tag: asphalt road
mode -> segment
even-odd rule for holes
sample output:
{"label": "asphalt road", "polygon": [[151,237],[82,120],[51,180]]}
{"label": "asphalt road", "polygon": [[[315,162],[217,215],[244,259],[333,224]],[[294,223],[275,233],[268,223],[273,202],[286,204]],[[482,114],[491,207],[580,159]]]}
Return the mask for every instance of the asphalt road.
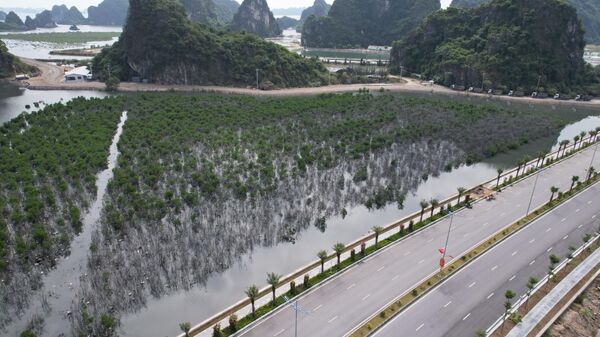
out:
{"label": "asphalt road", "polygon": [[549,265],[549,255],[554,254],[563,260],[569,253],[569,246],[578,247],[583,244],[583,236],[587,233],[591,234],[596,231],[600,222],[600,183],[590,188],[539,219],[489,251],[460,271],[399,315],[374,335],[378,337],[417,336],[437,337],[435,336],[464,337],[474,336],[479,329],[485,330],[501,316],[504,310],[505,292],[511,290],[520,296],[526,293],[526,285],[530,277],[540,279],[546,275]]}
{"label": "asphalt road", "polygon": [[[387,248],[305,295],[299,298],[299,304],[311,313],[298,315],[298,336],[344,336],[370,316],[437,270],[440,256],[437,250],[444,246],[450,219],[444,219],[436,224]],[[535,178],[530,177],[498,194],[495,201],[478,203],[473,208],[457,212],[454,218],[448,250],[448,254],[453,258],[457,258],[486,238],[522,217],[526,212],[532,192]],[[541,172],[532,203],[533,208],[547,202],[550,197],[550,186],[557,186],[563,191],[568,190],[573,175],[584,177],[592,156],[592,150],[588,149],[571,158]],[[275,337],[294,336],[294,313],[289,307],[285,307],[242,332],[239,336]],[[600,162],[600,156],[596,156],[595,166]],[[544,262],[544,269],[548,265]]]}

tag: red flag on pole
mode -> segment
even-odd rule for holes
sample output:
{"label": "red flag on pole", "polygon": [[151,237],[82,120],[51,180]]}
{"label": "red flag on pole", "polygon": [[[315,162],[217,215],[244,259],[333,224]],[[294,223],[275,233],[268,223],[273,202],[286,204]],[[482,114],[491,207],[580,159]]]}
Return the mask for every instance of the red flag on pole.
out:
{"label": "red flag on pole", "polygon": [[438,250],[440,254],[444,254],[445,253],[445,249],[443,248],[439,248]]}

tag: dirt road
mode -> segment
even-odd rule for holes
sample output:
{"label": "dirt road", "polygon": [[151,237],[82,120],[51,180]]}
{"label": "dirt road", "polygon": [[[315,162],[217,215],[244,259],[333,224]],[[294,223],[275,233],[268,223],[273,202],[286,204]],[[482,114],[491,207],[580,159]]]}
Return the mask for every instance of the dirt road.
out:
{"label": "dirt road", "polygon": [[[163,92],[167,91],[188,92],[196,92],[205,91],[229,94],[238,94],[260,96],[294,96],[315,95],[329,93],[357,92],[360,88],[368,88],[373,91],[383,88],[387,91],[394,92],[413,92],[445,94],[481,97],[485,97],[489,95],[454,91],[446,87],[424,83],[414,79],[404,78],[403,83],[333,85],[320,87],[293,88],[269,91],[264,91],[248,88],[214,86],[150,84],[126,82],[122,82],[119,87],[119,91],[126,92]],[[60,66],[21,57],[22,62],[38,67],[41,72],[41,76],[32,78],[28,81],[28,88],[34,90],[105,90],[104,82],[64,82],[64,69]],[[541,100],[524,97],[495,96],[493,98],[518,102],[526,102],[534,104],[542,104],[555,105],[563,103],[552,99]],[[583,102],[569,101],[564,103],[586,106],[600,106],[600,100],[596,99],[589,102]]]}

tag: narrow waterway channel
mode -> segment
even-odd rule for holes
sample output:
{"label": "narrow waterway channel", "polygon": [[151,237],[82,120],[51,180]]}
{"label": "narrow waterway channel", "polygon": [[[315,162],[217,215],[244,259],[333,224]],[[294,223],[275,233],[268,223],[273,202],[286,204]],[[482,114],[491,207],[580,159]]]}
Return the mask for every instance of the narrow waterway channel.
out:
{"label": "narrow waterway channel", "polygon": [[70,307],[73,302],[78,301],[77,292],[80,282],[80,276],[86,273],[88,257],[92,234],[95,229],[102,210],[103,201],[107,186],[112,177],[119,153],[117,145],[122,134],[124,125],[127,119],[127,112],[124,110],[112,140],[107,161],[108,165],[106,169],[98,174],[96,180],[97,193],[94,201],[89,208],[83,218],[83,230],[71,243],[69,256],[58,261],[55,269],[49,272],[43,279],[44,285],[33,297],[29,307],[21,317],[15,319],[6,331],[8,336],[18,336],[25,329],[32,320],[43,319],[45,330],[44,336],[71,336],[69,329]]}

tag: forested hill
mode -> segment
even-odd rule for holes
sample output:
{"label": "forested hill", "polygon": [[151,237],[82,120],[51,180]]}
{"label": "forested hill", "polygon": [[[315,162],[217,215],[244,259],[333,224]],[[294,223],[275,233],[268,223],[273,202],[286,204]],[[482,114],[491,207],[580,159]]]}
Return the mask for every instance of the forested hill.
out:
{"label": "forested hill", "polygon": [[17,74],[23,73],[27,74],[36,71],[35,68],[24,64],[17,58],[13,55],[9,53],[7,47],[1,39],[0,41],[0,79],[13,77]]}
{"label": "forested hill", "polygon": [[[578,14],[582,20],[584,28],[586,32],[585,37],[587,42],[593,44],[600,44],[600,0],[567,0],[567,2],[577,9]],[[478,6],[489,2],[489,0],[453,0],[451,4],[452,7],[456,7],[469,8]]]}
{"label": "forested hill", "polygon": [[266,0],[244,0],[234,17],[230,28],[234,31],[241,32],[243,31],[256,34],[262,37],[273,37],[281,34],[282,32],[267,3]]}
{"label": "forested hill", "polygon": [[[193,21],[213,26],[224,26],[230,23],[239,5],[233,0],[180,0],[186,10],[187,16]],[[125,24],[127,16],[129,4],[129,0],[104,0],[97,6],[92,6],[88,8],[88,23],[95,25],[112,25],[121,26]]]}
{"label": "forested hill", "polygon": [[350,47],[366,47],[370,45],[390,45],[395,41],[403,38],[422,21],[424,17],[440,9],[440,0],[336,0],[329,11],[328,16],[320,17],[309,17],[303,26],[302,35],[302,42],[304,46],[311,47],[341,48]]}
{"label": "forested hill", "polygon": [[431,15],[405,40],[394,45],[391,58],[393,71],[399,72],[401,66],[408,71],[423,74],[449,85],[453,84],[480,87],[484,84],[486,88],[498,88],[535,90],[538,80],[547,89],[555,89],[564,93],[587,81],[584,76],[588,70],[583,60],[584,41],[582,28],[575,9],[562,0],[494,0],[490,3],[471,9],[450,8]]}
{"label": "forested hill", "polygon": [[324,0],[315,0],[313,6],[307,8],[302,12],[299,24],[298,25],[300,29],[304,23],[309,17],[313,15],[319,17],[327,16],[332,5],[327,4]]}
{"label": "forested hill", "polygon": [[[112,47],[106,49],[94,59],[94,69],[111,69],[115,75],[124,80],[136,75],[154,82],[166,84],[200,84],[254,86],[256,82],[256,69],[259,70],[260,81],[264,86],[289,87],[321,85],[326,78],[326,71],[317,61],[306,59],[272,43],[267,42],[252,34],[240,34],[213,30],[205,26],[196,24],[187,19],[184,9],[177,0],[131,0],[129,17],[119,41]],[[107,73],[96,73],[102,78],[106,78]]]}

